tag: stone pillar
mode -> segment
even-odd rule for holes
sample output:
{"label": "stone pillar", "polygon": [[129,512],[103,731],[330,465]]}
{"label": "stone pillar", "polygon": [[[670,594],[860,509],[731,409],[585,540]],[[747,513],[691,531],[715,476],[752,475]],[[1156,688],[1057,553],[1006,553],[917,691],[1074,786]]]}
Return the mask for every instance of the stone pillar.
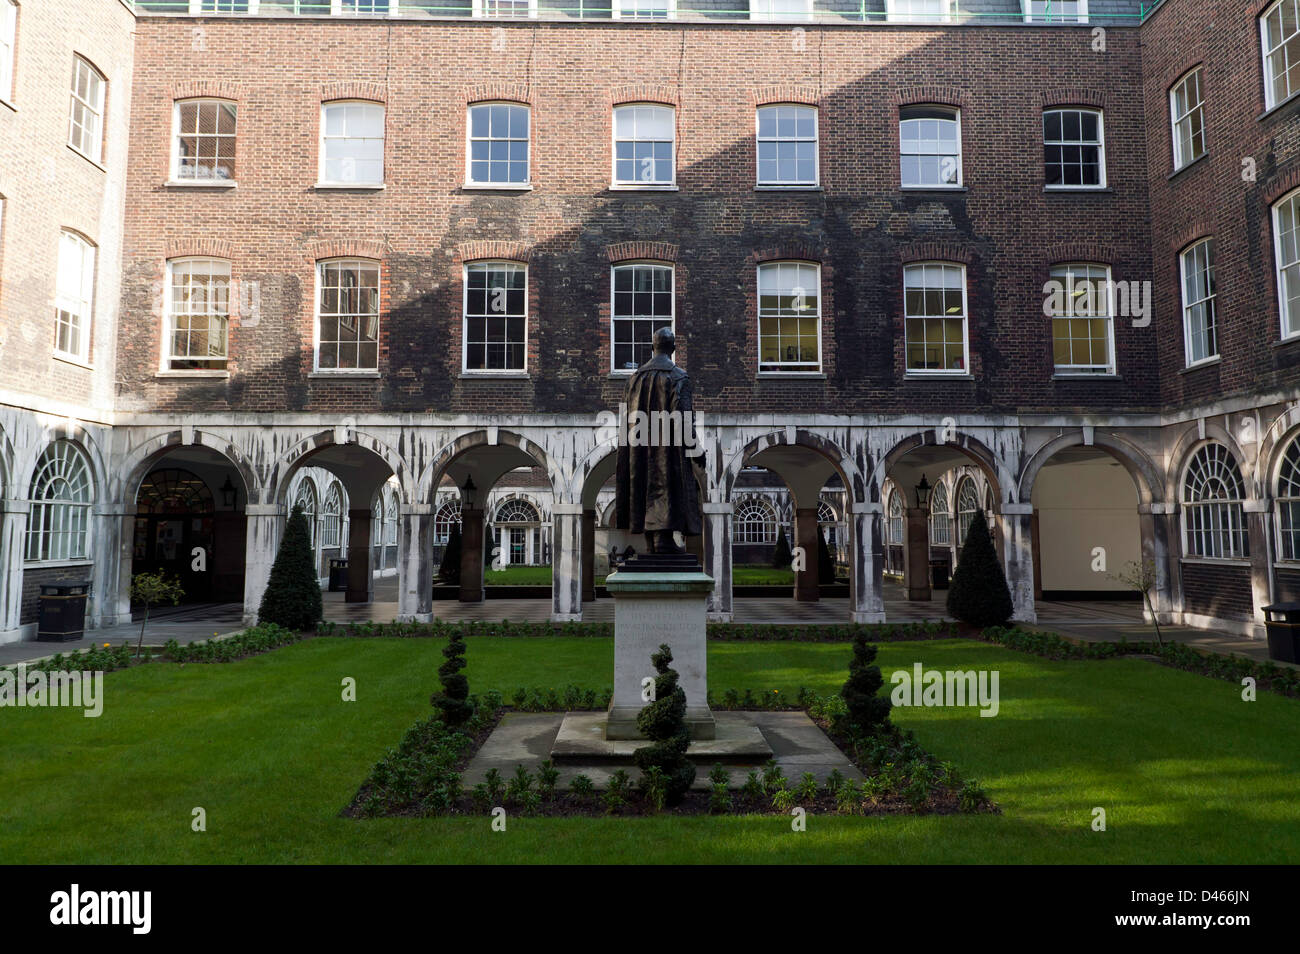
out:
{"label": "stone pillar", "polygon": [[1248,500],[1243,505],[1247,527],[1253,607],[1253,617],[1256,623],[1257,636],[1264,636],[1263,625],[1267,619],[1262,607],[1273,603],[1269,538],[1270,511],[1271,502],[1266,500]]}
{"label": "stone pillar", "polygon": [[[133,504],[129,506],[107,506],[96,510],[94,517],[95,549],[95,565],[92,572],[91,599],[88,604],[86,624],[88,628],[106,627],[131,622],[130,591],[133,567],[136,508]],[[209,563],[208,572],[214,570]]]}
{"label": "stone pillar", "polygon": [[406,622],[428,622],[432,620],[432,592],[434,567],[431,559],[434,515],[432,505],[427,503],[409,504],[402,503],[399,507],[397,564],[399,578],[398,595],[398,620]]}
{"label": "stone pillar", "polygon": [[883,547],[882,526],[884,515],[881,503],[852,503],[852,529],[851,610],[853,623],[879,623],[885,621],[883,594]]}
{"label": "stone pillar", "polygon": [[817,507],[811,508],[796,508],[795,513],[795,525],[794,529],[796,546],[803,547],[805,558],[805,568],[795,572],[794,600],[804,602],[814,602],[820,599],[818,576],[818,560],[819,550],[817,537],[819,530],[817,519],[818,514]]}
{"label": "stone pillar", "polygon": [[462,544],[461,565],[461,575],[459,587],[459,601],[476,603],[484,601],[484,533],[485,511],[481,509],[469,509],[463,507],[461,525]]}
{"label": "stone pillar", "polygon": [[928,509],[919,507],[908,507],[906,511],[906,552],[905,556],[907,599],[911,601],[931,601],[931,583],[929,563],[929,544]]}
{"label": "stone pillar", "polygon": [[552,620],[560,622],[581,620],[584,565],[583,542],[583,525],[584,511],[581,503],[557,503],[552,506],[553,531],[552,538]]}
{"label": "stone pillar", "polygon": [[707,619],[713,622],[731,622],[733,618],[732,573],[732,521],[735,504],[706,502],[703,504],[704,518],[704,532],[705,571],[715,582],[708,598]]}
{"label": "stone pillar", "polygon": [[271,504],[250,504],[245,509],[247,520],[243,625],[248,626],[255,625],[263,594],[267,585],[282,533],[285,513],[284,508]]}
{"label": "stone pillar", "polygon": [[581,542],[582,564],[582,602],[595,602],[594,568],[595,564],[595,536],[596,514],[595,510],[584,509],[582,513]]}
{"label": "stone pillar", "polygon": [[1175,505],[1163,502],[1139,505],[1139,518],[1142,558],[1152,560],[1155,566],[1155,591],[1151,596],[1160,623],[1173,625],[1174,620],[1173,613],[1181,607],[1181,599]]}
{"label": "stone pillar", "polygon": [[25,544],[27,519],[30,507],[29,502],[12,499],[4,499],[0,526],[0,644],[20,641],[22,636],[21,625],[21,611]]}
{"label": "stone pillar", "polygon": [[373,513],[369,507],[348,510],[348,581],[344,602],[353,603],[369,603],[373,600],[371,564],[372,547],[371,532]]}
{"label": "stone pillar", "polygon": [[1034,562],[1032,540],[1033,506],[1027,503],[1004,504],[1002,508],[1005,552],[1004,568],[1012,599],[1014,621],[1031,623],[1036,621],[1034,597]]}

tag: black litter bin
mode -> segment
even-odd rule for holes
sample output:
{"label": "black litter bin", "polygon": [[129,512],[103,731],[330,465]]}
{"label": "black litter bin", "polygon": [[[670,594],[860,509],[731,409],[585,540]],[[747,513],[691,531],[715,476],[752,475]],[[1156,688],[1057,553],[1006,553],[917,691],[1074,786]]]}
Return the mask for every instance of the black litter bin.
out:
{"label": "black litter bin", "polygon": [[1269,656],[1272,660],[1291,663],[1300,663],[1300,602],[1287,602],[1265,606],[1267,639]]}
{"label": "black litter bin", "polygon": [[348,582],[348,560],[344,558],[331,558],[328,563],[329,573],[328,589],[332,592],[346,591]]}
{"label": "black litter bin", "polygon": [[932,578],[932,587],[936,589],[947,589],[949,585],[949,565],[947,561],[943,560],[932,560],[930,563]]}
{"label": "black litter bin", "polygon": [[83,638],[86,607],[89,586],[88,582],[44,584],[40,586],[38,626],[37,641],[70,641]]}

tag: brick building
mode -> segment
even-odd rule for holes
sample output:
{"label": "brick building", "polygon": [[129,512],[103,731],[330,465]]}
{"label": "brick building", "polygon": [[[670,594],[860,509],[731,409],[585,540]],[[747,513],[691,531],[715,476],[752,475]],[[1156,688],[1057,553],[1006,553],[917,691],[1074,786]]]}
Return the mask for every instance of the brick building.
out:
{"label": "brick building", "polygon": [[[718,581],[709,612],[730,617],[732,551],[764,517],[741,476],[755,465],[780,475],[794,540],[813,553],[829,486],[841,496],[838,547],[851,571],[851,618],[883,619],[883,574],[904,575],[911,597],[924,599],[936,546],[956,557],[974,511],[988,513],[1021,619],[1034,619],[1036,600],[1122,590],[1111,574],[1129,560],[1153,561],[1162,618],[1257,634],[1264,604],[1300,595],[1300,191],[1300,30],[1295,2],[1064,0],[597,0],[592,7],[549,0],[76,0],[50,9],[0,0],[0,168],[0,419],[4,578],[0,639],[31,637],[38,584],[76,576],[93,579],[92,624],[129,619],[128,579],[167,547],[209,552],[214,585],[254,615],[285,517],[310,468],[340,483],[337,546],[352,562],[349,599],[369,599],[375,571],[396,571],[402,616],[428,617],[435,557],[457,501],[467,552],[461,597],[479,599],[485,523],[511,528],[506,543],[553,564],[553,617],[578,619],[588,598],[621,395],[656,326],[673,324],[701,416],[705,564]],[[534,519],[495,519],[520,468],[543,476]],[[816,565],[801,575],[797,597],[816,599]],[[923,507],[915,491],[924,476],[935,494]]]}

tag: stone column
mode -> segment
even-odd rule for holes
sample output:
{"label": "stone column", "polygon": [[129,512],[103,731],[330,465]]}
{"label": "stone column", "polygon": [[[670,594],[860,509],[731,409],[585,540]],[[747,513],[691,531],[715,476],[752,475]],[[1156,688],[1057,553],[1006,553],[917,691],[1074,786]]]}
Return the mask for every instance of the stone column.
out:
{"label": "stone column", "polygon": [[1262,608],[1272,602],[1272,589],[1269,532],[1271,502],[1266,500],[1248,500],[1243,505],[1247,527],[1253,604],[1253,617],[1256,623],[1257,635],[1263,637],[1266,615]]}
{"label": "stone column", "polygon": [[1013,605],[1013,620],[1021,622],[1036,622],[1034,595],[1034,564],[1032,540],[1033,506],[1028,503],[1002,505],[1003,536],[1005,549],[1004,567]]}
{"label": "stone column", "polygon": [[[88,607],[87,626],[106,627],[131,622],[130,591],[133,568],[136,508],[133,504],[129,506],[110,506],[97,511],[95,517],[96,536],[95,551],[97,555],[92,587],[93,613]],[[209,564],[208,573],[214,569]]]}
{"label": "stone column", "polygon": [[1176,544],[1177,534],[1175,527],[1174,505],[1162,502],[1138,505],[1142,558],[1152,560],[1155,568],[1155,586],[1151,599],[1160,623],[1173,625],[1173,610],[1181,605],[1176,559],[1170,559],[1173,552],[1172,545]]}
{"label": "stone column", "polygon": [[273,504],[250,504],[245,509],[247,520],[243,625],[248,626],[255,625],[262,598],[277,551],[283,527],[285,512],[283,508]]}
{"label": "stone column", "polygon": [[401,503],[399,507],[397,561],[399,580],[398,595],[398,620],[406,622],[428,622],[432,620],[432,592],[434,568],[431,558],[434,514],[430,503],[409,504]]}
{"label": "stone column", "polygon": [[476,603],[484,601],[484,534],[485,510],[462,508],[461,533],[462,537],[461,574],[459,589],[459,601]]}
{"label": "stone column", "polygon": [[881,503],[852,503],[852,532],[853,564],[851,571],[851,605],[852,621],[859,623],[877,623],[885,621],[883,594],[883,559],[882,524],[884,516]]}
{"label": "stone column", "polygon": [[552,620],[559,622],[581,620],[582,608],[583,561],[583,506],[579,503],[557,503],[552,506],[552,516],[554,528],[552,536]]}
{"label": "stone column", "polygon": [[795,545],[803,548],[805,557],[805,568],[795,572],[794,600],[804,602],[814,602],[820,599],[818,576],[818,560],[819,550],[817,537],[819,530],[817,520],[818,513],[817,508],[795,508]]}
{"label": "stone column", "polygon": [[705,524],[704,529],[705,571],[714,580],[714,586],[708,597],[707,618],[713,622],[731,622],[733,618],[732,573],[732,521],[735,504],[706,502],[702,506]]}
{"label": "stone column", "polygon": [[929,563],[929,546],[928,509],[919,507],[908,507],[906,511],[906,552],[905,556],[907,599],[911,601],[931,601],[931,583]]}
{"label": "stone column", "polygon": [[21,613],[26,526],[30,505],[27,501],[4,499],[0,526],[0,644],[21,641]]}
{"label": "stone column", "polygon": [[349,523],[347,556],[348,562],[348,581],[345,596],[345,603],[370,603],[373,598],[373,585],[370,561],[372,552],[371,530],[373,515],[372,509],[368,508],[349,509],[348,516]]}
{"label": "stone column", "polygon": [[596,515],[595,510],[584,509],[582,513],[581,542],[582,564],[582,602],[589,602],[595,601],[594,569],[595,563],[595,537]]}

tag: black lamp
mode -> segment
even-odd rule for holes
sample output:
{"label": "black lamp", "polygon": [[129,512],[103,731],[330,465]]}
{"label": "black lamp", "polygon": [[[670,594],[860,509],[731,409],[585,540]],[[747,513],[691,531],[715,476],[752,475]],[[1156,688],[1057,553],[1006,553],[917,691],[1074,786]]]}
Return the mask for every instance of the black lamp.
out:
{"label": "black lamp", "polygon": [[472,477],[467,475],[466,483],[460,488],[462,505],[462,509],[474,509],[474,505],[476,501],[476,488],[473,482]]}
{"label": "black lamp", "polygon": [[237,490],[232,482],[229,474],[227,474],[224,484],[219,488],[222,495],[224,507],[232,509],[236,506]]}
{"label": "black lamp", "polygon": [[924,473],[923,474],[920,481],[915,488],[918,507],[922,509],[928,509],[931,488]]}

